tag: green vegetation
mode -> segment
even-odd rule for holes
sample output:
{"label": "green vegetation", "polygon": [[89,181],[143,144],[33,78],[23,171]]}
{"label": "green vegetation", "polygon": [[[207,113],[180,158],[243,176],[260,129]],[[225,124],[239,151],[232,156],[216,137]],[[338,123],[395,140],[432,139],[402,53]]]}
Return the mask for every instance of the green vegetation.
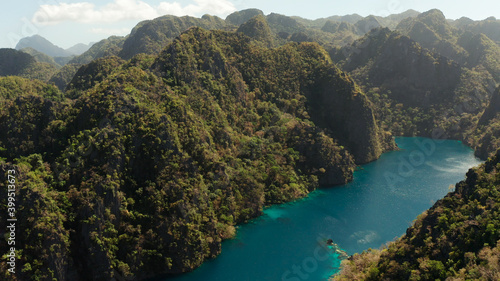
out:
{"label": "green vegetation", "polygon": [[108,38],[96,43],[92,45],[89,50],[78,56],[69,61],[70,64],[77,64],[82,65],[87,64],[91,62],[96,59],[109,56],[117,56],[122,49],[123,44],[126,38],[117,36],[112,36]]}
{"label": "green vegetation", "polygon": [[[291,43],[276,49],[270,49],[242,34],[193,28],[181,35],[159,55],[138,55],[128,61],[115,57],[100,58],[80,68],[63,94],[53,85],[10,76],[0,80],[2,105],[0,113],[0,155],[3,167],[17,169],[19,183],[18,196],[23,207],[18,208],[19,228],[30,230],[18,239],[18,280],[70,279],[74,276],[84,276],[93,280],[109,280],[113,278],[143,278],[162,273],[174,274],[192,270],[220,253],[221,241],[235,235],[235,225],[259,216],[264,206],[290,201],[305,196],[320,185],[343,184],[350,180],[357,164],[374,160],[386,149],[392,148],[393,140],[376,126],[371,103],[350,78],[332,64],[327,52],[316,43]],[[0,250],[5,254],[7,245],[1,243]],[[6,181],[2,178],[0,185],[4,189]],[[5,212],[1,212],[0,219],[5,219]],[[4,258],[0,267],[7,267]]]}
{"label": "green vegetation", "polygon": [[50,78],[49,83],[53,84],[58,87],[61,91],[64,91],[75,75],[78,71],[81,66],[82,65],[76,64],[74,64],[70,63],[72,64],[67,64],[64,66]]}
{"label": "green vegetation", "polygon": [[498,280],[499,239],[497,223],[500,179],[499,175],[500,165],[500,114],[499,61],[500,53],[498,44],[485,34],[471,32],[478,23],[462,18],[452,27],[439,10],[432,10],[416,17],[402,21],[395,32],[385,29],[374,30],[351,46],[331,51],[332,58],[340,60],[340,66],[351,74],[364,90],[375,105],[379,126],[395,135],[449,138],[462,140],[475,149],[476,155],[484,159],[491,157],[486,164],[469,172],[466,181],[457,184],[456,189],[418,218],[403,237],[379,250],[372,250],[353,256],[343,263],[343,270],[332,280]]}
{"label": "green vegetation", "polygon": [[[340,67],[349,73],[367,94],[369,98],[376,106],[376,118],[380,121],[379,126],[395,135],[436,137],[462,140],[476,150],[476,155],[485,159],[497,150],[495,137],[498,133],[494,121],[490,125],[478,123],[485,109],[491,102],[498,81],[498,74],[500,50],[496,44],[484,35],[465,32],[457,38],[456,48],[462,48],[464,61],[460,63],[442,55],[430,51],[411,38],[385,28],[373,30],[350,46],[331,50],[330,54],[334,60],[339,62]],[[443,29],[442,33],[447,34],[451,27],[442,22],[438,16],[436,30]],[[429,15],[440,14],[435,11],[422,18],[432,23]]]}
{"label": "green vegetation", "polygon": [[498,280],[500,269],[498,261],[500,257],[500,228],[498,219],[500,191],[500,149],[496,154],[480,167],[470,170],[467,174],[467,179],[457,184],[454,192],[450,193],[443,199],[437,202],[431,209],[420,215],[404,236],[381,250],[373,250],[353,257],[343,262],[343,268],[339,276],[335,276],[332,280]]}
{"label": "green vegetation", "polygon": [[258,41],[262,42],[265,46],[272,47],[273,45],[274,39],[272,38],[272,34],[269,26],[267,22],[265,16],[259,15],[249,20],[240,26],[237,31],[242,33]]}
{"label": "green vegetation", "polygon": [[[89,50],[58,69],[65,61],[28,50],[33,55],[10,49],[0,49],[0,84],[0,164],[3,169],[14,169],[18,172],[19,228],[27,231],[19,237],[19,280],[71,280],[83,275],[92,280],[131,278],[143,279],[158,274],[174,274],[190,271],[221,252],[221,241],[235,235],[235,226],[258,216],[265,206],[299,199],[320,185],[329,186],[349,182],[356,165],[376,160],[382,152],[394,149],[393,135],[443,137],[464,140],[482,157],[492,156],[500,145],[499,48],[494,19],[478,22],[462,19],[450,24],[437,9],[422,14],[412,11],[384,18],[353,15],[312,21],[251,9],[230,14],[225,20],[205,14],[202,18],[165,16],[138,24],[127,37],[111,37],[93,45]],[[495,189],[498,184],[498,154],[485,165],[470,173],[467,181],[420,218],[405,236],[385,249],[354,256],[338,278],[420,280],[453,278],[472,279],[493,274],[498,256]],[[3,275],[6,271],[5,257],[0,263]],[[5,188],[6,180],[1,175],[0,188]],[[1,253],[7,253],[6,243],[0,245]],[[0,219],[5,220],[5,212],[0,212]],[[5,206],[5,196],[0,201]]]}
{"label": "green vegetation", "polygon": [[264,14],[261,10],[255,9],[245,9],[247,10],[237,11],[227,16],[225,20],[228,23],[237,26],[239,26],[245,23],[249,20],[259,15],[264,16]]}
{"label": "green vegetation", "polygon": [[224,20],[216,17],[206,15],[201,18],[196,18],[188,16],[180,17],[167,15],[153,20],[144,21],[138,24],[124,42],[123,47],[119,55],[121,57],[125,59],[130,59],[135,55],[140,53],[151,54],[157,54],[162,50],[183,32],[192,27],[199,27],[210,30],[216,29],[220,30],[225,28],[226,24]]}
{"label": "green vegetation", "polygon": [[39,62],[32,56],[26,53],[12,49],[0,49],[0,76],[9,76],[11,75],[24,77],[34,79],[38,79],[43,81],[47,81],[51,78],[53,74],[57,72],[57,68],[53,65],[45,62]]}
{"label": "green vegetation", "polygon": [[32,56],[39,62],[46,63],[50,64],[56,67],[56,68],[60,68],[62,66],[56,62],[53,57],[49,56],[34,49],[30,47],[26,47],[28,48],[21,49],[21,51],[31,55]]}

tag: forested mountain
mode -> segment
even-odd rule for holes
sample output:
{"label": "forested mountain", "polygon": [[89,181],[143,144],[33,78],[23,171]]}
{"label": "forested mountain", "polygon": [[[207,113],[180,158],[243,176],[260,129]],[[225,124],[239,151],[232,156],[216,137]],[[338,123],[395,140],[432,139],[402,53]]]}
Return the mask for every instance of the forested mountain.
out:
{"label": "forested mountain", "polygon": [[495,17],[491,17],[481,21],[474,21],[470,19],[466,18],[462,18],[456,21],[452,22],[452,26],[453,25],[458,28],[475,33],[481,33],[487,36],[498,43],[500,43],[500,20],[493,18]]}
{"label": "forested mountain", "polygon": [[[433,136],[439,130],[441,137],[463,140],[476,150],[476,155],[485,158],[496,151],[496,147],[482,143],[497,143],[494,139],[484,138],[486,130],[492,133],[493,138],[500,133],[496,127],[477,123],[493,96],[499,82],[498,76],[500,72],[500,47],[485,35],[456,30],[455,39],[451,46],[456,50],[461,49],[461,62],[423,47],[420,43],[398,32],[379,28],[372,31],[351,45],[331,50],[330,53],[333,59],[361,85],[378,110],[376,114],[382,127],[390,131],[395,135],[414,136]],[[423,26],[424,19],[432,29],[451,34],[450,27],[440,16],[440,11],[431,11],[409,21],[415,21],[414,26]]]}
{"label": "forested mountain", "polygon": [[159,273],[178,273],[191,270],[220,253],[220,241],[234,235],[234,225],[258,216],[264,206],[293,200],[304,196],[319,185],[341,184],[350,180],[356,163],[372,162],[385,150],[394,148],[389,134],[379,129],[374,118],[372,104],[349,77],[332,64],[327,52],[316,43],[290,43],[276,49],[265,48],[241,33],[214,31],[193,28],[184,33],[158,55],[138,55],[127,62],[117,57],[101,58],[79,69],[64,95],[53,86],[28,80],[9,81],[14,78],[4,78],[0,127],[6,134],[0,135],[2,166],[19,172],[19,181],[24,183],[19,192],[18,225],[28,232],[18,238],[24,254],[17,260],[23,271],[17,278],[104,280],[125,277],[144,278]]}
{"label": "forested mountain", "polygon": [[484,159],[491,157],[486,164],[468,172],[466,181],[457,184],[456,191],[451,193],[418,218],[404,236],[380,250],[371,250],[360,255],[356,255],[344,262],[342,272],[332,280],[498,280],[498,259],[500,255],[497,243],[499,239],[497,220],[498,206],[493,202],[498,201],[500,145],[500,104],[498,83],[500,50],[494,32],[481,33],[479,26],[497,24],[493,18],[478,22],[466,19],[461,19],[450,24],[438,10],[431,10],[416,17],[403,20],[394,31],[383,29],[374,30],[350,46],[330,51],[332,56],[363,88],[377,109],[376,116],[382,127],[397,135],[416,135],[461,139],[476,150],[476,155]]}
{"label": "forested mountain", "polygon": [[[319,186],[342,184],[351,180],[356,165],[376,160],[382,152],[396,149],[392,135],[440,137],[463,140],[485,159],[500,147],[500,51],[495,19],[448,21],[438,9],[420,13],[412,11],[386,17],[352,15],[311,20],[250,9],[233,13],[225,19],[207,15],[200,18],[166,16],[139,23],[126,38],[114,36],[99,42],[61,68],[37,51],[0,49],[0,77],[0,93],[0,143],[0,164],[3,169],[15,169],[19,175],[19,227],[27,232],[18,237],[21,251],[18,280],[106,280],[127,278],[139,280],[161,274],[176,274],[192,270],[220,253],[221,241],[235,235],[235,225],[259,216],[264,206],[291,201],[303,197]],[[472,232],[494,247],[497,238],[489,225],[496,227],[494,204],[484,198],[484,194],[497,195],[489,186],[498,186],[498,153],[486,165],[469,173],[469,178],[425,215],[398,241],[386,250],[353,257],[343,276],[405,277],[418,275],[431,278],[468,276],[461,268],[482,271],[486,257],[495,257],[498,250],[469,242]],[[455,224],[440,217],[455,210],[460,213]],[[443,256],[435,255],[433,250],[444,245],[448,252]],[[439,237],[444,233],[456,238],[452,241]],[[3,275],[7,273],[4,259],[0,264]],[[468,244],[467,252],[454,249]],[[0,202],[5,207],[6,197],[0,197]],[[474,278],[483,273],[473,273],[467,278]],[[423,247],[420,238],[431,243]],[[7,181],[2,178],[0,186],[4,188]],[[0,212],[0,219],[5,220],[5,212]]]}
{"label": "forested mountain", "polygon": [[467,179],[457,184],[454,192],[448,194],[444,199],[440,200],[429,210],[420,215],[411,227],[407,230],[405,235],[382,250],[372,250],[360,255],[355,255],[345,262],[341,274],[332,280],[498,280],[500,276],[500,269],[498,261],[500,257],[500,236],[498,214],[500,206],[499,202],[500,174],[500,149],[496,154],[480,167],[472,169],[467,173]]}
{"label": "forested mountain", "polygon": [[496,66],[487,68],[491,75],[499,82],[498,77],[500,70],[498,67],[499,61],[499,43],[497,34],[488,30],[496,28],[479,28],[486,23],[490,23],[500,28],[500,21],[488,20],[479,22],[469,21],[463,24],[459,24],[465,19],[457,20],[457,24],[450,23],[439,10],[432,10],[421,14],[414,18],[409,18],[404,20],[397,26],[396,30],[416,41],[424,47],[436,53],[440,54],[461,64],[469,68],[473,68],[479,63],[493,64]]}
{"label": "forested mountain", "polygon": [[491,153],[491,151],[494,151],[500,147],[500,86],[493,95],[490,101],[488,106],[480,118],[477,127],[473,133],[472,141],[471,141],[476,149],[476,154],[484,158],[488,157]]}
{"label": "forested mountain", "polygon": [[29,47],[19,50],[30,55],[34,57],[36,61],[50,64],[56,67],[56,68],[60,68],[62,66],[56,62],[54,58],[38,51],[30,47]]}
{"label": "forested mountain", "polygon": [[[320,19],[315,21],[273,13],[266,16],[260,9],[247,9],[230,14],[224,19],[208,15],[198,18],[188,16],[180,17],[167,15],[153,20],[143,21],[136,26],[128,37],[124,39],[123,44],[113,44],[112,51],[109,55],[117,55],[124,59],[129,59],[138,53],[156,54],[169,44],[182,32],[191,27],[199,27],[210,30],[227,30],[236,31],[240,26],[256,16],[263,16],[273,34],[274,40],[273,45],[282,45],[291,40],[292,35],[301,33],[308,34],[309,41],[319,42],[323,45],[339,45],[352,42],[372,29],[381,26],[389,26],[393,27],[401,20],[419,13],[410,11],[397,15],[391,15],[385,18],[371,16],[364,18],[360,16],[331,17],[326,19]],[[89,63],[91,59],[95,59],[106,55],[96,55],[96,51],[91,49],[83,57],[72,60],[71,63]],[[343,24],[338,33],[330,28],[329,30],[322,30],[328,21]],[[111,39],[116,42],[116,38],[109,38],[108,40],[100,42],[100,46],[93,49],[108,49],[105,45],[109,44]],[[343,26],[348,25],[349,29]]]}
{"label": "forested mountain", "polygon": [[65,57],[73,55],[62,48],[55,45],[43,37],[39,35],[32,35],[34,36],[24,38],[19,41],[15,48],[15,49],[20,50],[26,48],[32,48],[40,52],[52,57]]}
{"label": "forested mountain", "polygon": [[24,52],[11,49],[0,49],[0,76],[11,76],[11,75],[24,77],[28,78],[37,79],[44,81],[48,81],[57,71],[56,66],[46,62],[39,62],[32,56]]}
{"label": "forested mountain", "polygon": [[[79,44],[67,50],[57,47],[44,38],[38,35],[22,39],[16,48],[25,48],[24,51],[34,56],[40,62],[45,62],[53,65],[58,68],[67,64],[72,64],[55,73],[50,71],[43,75],[43,80],[55,83],[63,91],[71,80],[78,67],[103,57],[118,56],[127,60],[140,53],[151,54],[157,54],[185,30],[195,26],[211,30],[219,29],[243,32],[257,40],[262,41],[267,46],[279,46],[290,42],[317,42],[328,48],[349,44],[375,27],[380,26],[376,22],[383,22],[382,26],[393,26],[395,21],[414,15],[414,12],[410,11],[397,15],[392,15],[385,18],[371,16],[366,18],[359,16],[332,17],[328,18],[329,22],[322,20],[312,21],[295,17],[290,17],[273,13],[266,16],[260,9],[249,9],[232,13],[224,20],[215,16],[206,15],[201,18],[166,16],[151,20],[141,22],[134,28],[129,36],[125,37],[113,36],[91,45]],[[259,30],[253,28],[245,30],[245,26],[239,27],[257,15],[264,16],[258,22],[262,27],[269,26],[270,32],[266,31],[265,38],[258,38],[247,32]],[[322,24],[320,25],[310,24],[313,22]],[[251,22],[247,25],[256,24]]]}
{"label": "forested mountain", "polygon": [[245,23],[252,18],[259,15],[264,16],[264,14],[261,10],[257,9],[245,9],[247,10],[237,11],[227,16],[225,20],[226,22],[227,23],[235,26],[239,26]]}
{"label": "forested mountain", "polygon": [[195,26],[210,30],[217,29],[223,29],[226,25],[224,20],[215,16],[204,15],[202,18],[196,18],[188,16],[181,17],[171,16],[165,16],[152,20],[142,22],[138,24],[124,42],[123,47],[119,55],[121,57],[125,59],[130,59],[135,55],[140,53],[151,54],[156,54],[172,42],[176,37],[189,28]]}
{"label": "forested mountain", "polygon": [[111,56],[117,56],[122,49],[124,42],[126,38],[118,36],[113,36],[102,40],[94,44],[85,52],[69,61],[70,64],[79,64],[81,65],[90,63],[92,60],[104,57]]}
{"label": "forested mountain", "polygon": [[265,17],[261,15],[259,15],[252,18],[246,22],[240,25],[237,31],[242,33],[258,41],[262,42],[265,46],[272,47],[275,43],[276,38],[274,38],[271,30],[267,21]]}
{"label": "forested mountain", "polygon": [[87,45],[82,43],[78,44],[67,49],[64,49],[55,45],[49,41],[45,38],[39,35],[33,35],[33,36],[22,38],[18,43],[14,49],[21,50],[26,48],[30,48],[42,53],[51,57],[70,57],[74,55],[79,55],[83,53],[89,49],[91,44]]}

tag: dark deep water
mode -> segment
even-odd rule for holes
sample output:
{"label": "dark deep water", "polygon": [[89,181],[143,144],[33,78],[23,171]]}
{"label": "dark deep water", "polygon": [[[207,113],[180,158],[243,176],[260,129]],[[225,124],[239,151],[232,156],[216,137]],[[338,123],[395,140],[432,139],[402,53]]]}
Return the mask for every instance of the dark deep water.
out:
{"label": "dark deep water", "polygon": [[[473,154],[472,150],[458,141],[446,140],[434,140],[423,138],[397,138],[396,141],[401,150],[387,153],[378,160],[363,166],[355,172],[354,181],[346,185],[321,189],[311,193],[309,197],[295,202],[272,207],[265,210],[263,216],[239,227],[236,239],[223,242],[221,255],[214,260],[206,262],[198,269],[193,272],[165,280],[172,281],[216,280],[220,281],[245,280],[253,281],[264,280],[325,280],[337,271],[340,263],[339,255],[343,250],[349,254],[358,253],[369,248],[378,248],[385,243],[403,234],[417,216],[450,191],[450,186],[464,179],[468,169],[481,163]],[[332,239],[338,246],[326,246],[326,239]]]}

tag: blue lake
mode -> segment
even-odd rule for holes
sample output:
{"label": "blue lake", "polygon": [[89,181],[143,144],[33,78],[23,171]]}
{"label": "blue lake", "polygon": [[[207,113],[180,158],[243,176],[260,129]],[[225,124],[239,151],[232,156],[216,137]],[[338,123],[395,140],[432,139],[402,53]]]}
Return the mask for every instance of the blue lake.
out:
{"label": "blue lake", "polygon": [[[232,281],[287,280],[291,281],[308,280],[326,280],[338,270],[343,250],[350,255],[371,248],[377,248],[403,234],[417,216],[453,189],[454,184],[464,179],[469,168],[479,165],[481,161],[474,157],[472,150],[458,141],[445,140],[434,140],[423,138],[397,138],[396,141],[401,150],[383,154],[379,160],[362,166],[355,173],[353,182],[346,185],[320,189],[310,194],[307,198],[290,203],[271,207],[265,210],[263,216],[239,227],[236,238],[222,243],[222,254],[215,259],[207,262],[193,272],[164,280],[173,281]],[[337,246],[327,246],[327,239],[332,239]]]}

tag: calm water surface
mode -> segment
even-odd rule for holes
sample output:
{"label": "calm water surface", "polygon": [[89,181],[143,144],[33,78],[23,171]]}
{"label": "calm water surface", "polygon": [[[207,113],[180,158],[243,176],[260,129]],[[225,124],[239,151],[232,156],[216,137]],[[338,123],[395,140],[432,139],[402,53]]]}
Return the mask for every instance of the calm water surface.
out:
{"label": "calm water surface", "polygon": [[[454,184],[464,179],[468,169],[481,163],[473,154],[472,150],[458,141],[438,141],[422,138],[397,138],[396,141],[401,150],[384,154],[379,160],[361,167],[355,172],[354,181],[346,185],[320,189],[314,192],[307,198],[291,203],[271,207],[265,210],[263,216],[239,227],[236,239],[223,242],[221,255],[217,258],[207,262],[194,272],[168,279],[164,281],[232,281],[287,280],[291,281],[308,280],[326,280],[338,270],[343,251],[348,254],[358,253],[369,248],[378,248],[385,243],[403,234],[417,216],[450,191]],[[336,245],[327,246],[327,239],[332,239]]]}

